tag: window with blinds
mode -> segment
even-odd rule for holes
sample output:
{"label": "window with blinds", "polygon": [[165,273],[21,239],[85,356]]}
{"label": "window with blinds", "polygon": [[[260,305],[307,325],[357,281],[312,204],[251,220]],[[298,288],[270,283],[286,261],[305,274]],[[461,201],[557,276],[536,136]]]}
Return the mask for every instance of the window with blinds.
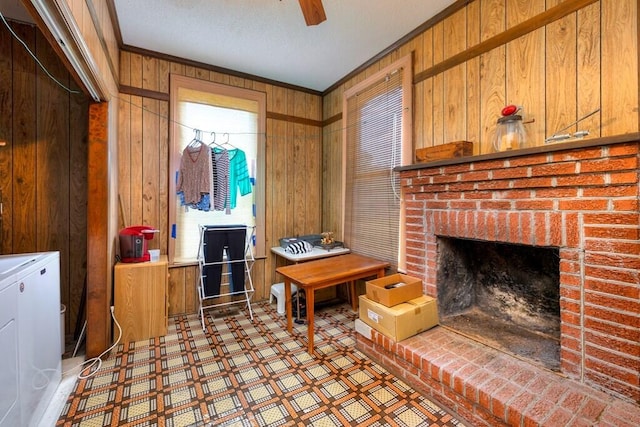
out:
{"label": "window with blinds", "polygon": [[[171,263],[190,263],[196,260],[198,252],[200,233],[200,225],[218,225],[241,224],[249,226],[256,226],[256,238],[254,242],[254,253],[257,257],[264,253],[264,179],[262,179],[264,167],[264,146],[265,112],[266,108],[264,93],[207,82],[181,76],[172,76],[171,99],[172,134],[170,159],[172,172],[169,198],[170,210],[171,237],[169,251],[169,258]],[[252,186],[251,192],[243,196],[237,194],[236,204],[231,208],[220,210],[202,210],[184,207],[176,193],[176,180],[183,151],[198,136],[194,130],[202,131],[198,134],[202,144],[206,145],[209,151],[214,148],[233,151],[240,150],[244,153]],[[228,190],[237,192],[236,187]]]}
{"label": "window with blinds", "polygon": [[404,230],[404,210],[400,192],[398,174],[393,168],[411,162],[411,58],[404,58],[345,92],[345,119],[344,188],[344,240],[348,247],[354,252],[390,262],[393,270],[403,271],[405,266],[405,246],[400,237]]}

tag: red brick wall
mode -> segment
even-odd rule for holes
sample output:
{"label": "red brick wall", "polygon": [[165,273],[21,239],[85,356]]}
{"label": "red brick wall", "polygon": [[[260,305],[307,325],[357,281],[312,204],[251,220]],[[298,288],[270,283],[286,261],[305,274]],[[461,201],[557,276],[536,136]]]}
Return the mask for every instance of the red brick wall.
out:
{"label": "red brick wall", "polygon": [[639,143],[632,142],[540,153],[534,152],[516,157],[484,159],[450,165],[414,167],[400,171],[406,202],[407,273],[423,278],[426,293],[436,297],[437,235],[560,248],[561,340],[561,369],[567,376],[640,402],[640,274]]}

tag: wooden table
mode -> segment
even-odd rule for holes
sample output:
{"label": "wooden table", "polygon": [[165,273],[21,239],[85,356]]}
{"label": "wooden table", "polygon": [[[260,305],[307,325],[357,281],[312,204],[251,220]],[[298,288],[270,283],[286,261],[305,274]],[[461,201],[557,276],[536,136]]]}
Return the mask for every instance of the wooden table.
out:
{"label": "wooden table", "polygon": [[[330,249],[326,249],[318,247],[314,247],[310,252],[295,254],[287,252],[283,247],[280,246],[276,247],[272,247],[271,252],[282,258],[290,263],[297,263],[306,262],[314,260],[342,255],[350,253],[349,248],[339,247]],[[296,315],[296,322],[301,321],[300,316],[299,301],[296,299],[296,305],[298,308]]]}
{"label": "wooden table", "polygon": [[308,353],[313,354],[314,340],[314,294],[315,290],[349,282],[352,295],[352,306],[357,307],[357,299],[355,295],[355,280],[373,276],[384,277],[385,269],[389,266],[387,262],[355,254],[347,254],[293,265],[280,267],[275,270],[284,277],[285,300],[287,319],[287,330],[292,333],[292,323],[291,284],[294,283],[305,290],[306,299],[308,334]]}

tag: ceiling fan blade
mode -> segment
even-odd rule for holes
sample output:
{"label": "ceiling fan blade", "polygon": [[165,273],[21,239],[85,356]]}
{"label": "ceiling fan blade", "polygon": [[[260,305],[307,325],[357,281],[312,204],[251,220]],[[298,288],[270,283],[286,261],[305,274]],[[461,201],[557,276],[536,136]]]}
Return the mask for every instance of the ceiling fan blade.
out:
{"label": "ceiling fan blade", "polygon": [[322,0],[298,0],[303,13],[307,26],[317,25],[326,20],[325,12],[322,4]]}

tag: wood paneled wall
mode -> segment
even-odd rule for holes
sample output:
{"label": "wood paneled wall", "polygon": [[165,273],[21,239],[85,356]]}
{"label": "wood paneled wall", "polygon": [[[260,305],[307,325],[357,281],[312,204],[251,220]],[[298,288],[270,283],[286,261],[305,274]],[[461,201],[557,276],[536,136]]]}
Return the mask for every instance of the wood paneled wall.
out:
{"label": "wood paneled wall", "polygon": [[590,137],[611,136],[639,131],[638,95],[638,2],[634,0],[474,0],[426,30],[325,95],[323,101],[323,118],[330,123],[324,127],[323,148],[323,229],[340,230],[341,158],[342,97],[345,90],[394,60],[412,52],[414,63],[414,149],[460,140],[474,141],[474,154],[490,153],[497,119],[503,106],[514,103],[523,107],[526,120],[534,120],[524,126],[531,146],[544,145],[544,139],[598,108],[598,113],[563,132],[590,130]]}
{"label": "wood paneled wall", "polygon": [[[275,272],[276,261],[269,248],[278,244],[278,239],[285,236],[321,232],[322,145],[321,132],[321,96],[317,94],[226,74],[201,66],[188,64],[179,60],[123,50],[120,59],[120,101],[118,149],[119,177],[118,191],[123,213],[119,225],[150,225],[160,228],[160,234],[151,242],[151,246],[160,248],[162,254],[167,254],[168,236],[169,125],[169,77],[171,73],[265,92],[267,97],[266,180],[266,220],[265,228],[267,257],[257,261],[253,269],[253,279],[256,289],[255,300],[268,297],[270,285],[277,280]],[[170,314],[195,312],[197,299],[195,290],[196,266],[170,267],[169,296]]]}
{"label": "wood paneled wall", "polygon": [[[73,333],[78,313],[86,271],[87,199],[87,148],[88,98],[83,94],[73,94],[60,87],[43,72],[20,43],[1,24],[0,29],[0,140],[7,144],[0,147],[0,190],[3,204],[0,237],[0,253],[5,254],[60,250],[61,274],[61,302],[66,305],[66,333]],[[73,90],[79,90],[41,33],[33,26],[9,21],[12,28],[34,53],[47,70],[61,82]]]}

